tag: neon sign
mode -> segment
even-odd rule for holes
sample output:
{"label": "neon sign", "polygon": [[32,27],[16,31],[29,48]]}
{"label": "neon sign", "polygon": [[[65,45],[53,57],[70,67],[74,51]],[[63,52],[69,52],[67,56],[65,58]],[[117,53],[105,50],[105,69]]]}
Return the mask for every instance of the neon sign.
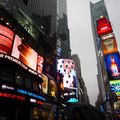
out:
{"label": "neon sign", "polygon": [[11,56],[3,54],[0,54],[0,58],[4,58],[16,63],[22,67],[24,69],[35,75],[39,75],[37,76],[42,77],[40,74],[28,67],[20,61],[17,59]]}
{"label": "neon sign", "polygon": [[27,90],[17,89],[17,92],[22,94],[26,95],[37,98],[38,99],[45,101],[46,99],[43,97],[38,95],[31,92],[25,91]]}
{"label": "neon sign", "polygon": [[25,97],[18,95],[8,93],[4,93],[0,92],[0,97],[10,98],[20,100],[25,101]]}
{"label": "neon sign", "polygon": [[8,86],[4,84],[0,87],[2,87],[2,89],[14,90],[14,87]]}
{"label": "neon sign", "polygon": [[79,102],[78,99],[74,98],[70,98],[67,102],[76,103],[74,102]]}

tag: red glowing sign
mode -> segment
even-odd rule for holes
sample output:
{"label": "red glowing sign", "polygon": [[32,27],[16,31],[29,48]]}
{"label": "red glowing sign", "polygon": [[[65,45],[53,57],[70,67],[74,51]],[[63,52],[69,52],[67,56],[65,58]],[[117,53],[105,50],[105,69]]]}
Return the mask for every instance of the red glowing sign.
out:
{"label": "red glowing sign", "polygon": [[98,20],[97,23],[97,32],[99,36],[104,35],[102,34],[107,34],[113,32],[111,24],[106,18],[102,18]]}
{"label": "red glowing sign", "polygon": [[0,52],[3,53],[10,54],[12,46],[14,34],[14,32],[8,28],[2,25],[0,25]]}
{"label": "red glowing sign", "polygon": [[43,105],[45,103],[40,101],[39,101],[35,102],[40,105]]}
{"label": "red glowing sign", "polygon": [[18,95],[8,93],[4,93],[0,92],[0,97],[10,98],[19,100],[24,101],[25,101],[25,97]]}
{"label": "red glowing sign", "polygon": [[18,60],[20,64],[22,63],[30,68],[40,74],[42,74],[43,62],[44,61],[42,56],[38,55],[38,53],[32,49],[29,45],[23,42],[21,38],[17,35],[16,34],[14,39],[14,32],[8,28],[2,25],[0,25],[0,53],[4,53],[10,56],[12,56]]}

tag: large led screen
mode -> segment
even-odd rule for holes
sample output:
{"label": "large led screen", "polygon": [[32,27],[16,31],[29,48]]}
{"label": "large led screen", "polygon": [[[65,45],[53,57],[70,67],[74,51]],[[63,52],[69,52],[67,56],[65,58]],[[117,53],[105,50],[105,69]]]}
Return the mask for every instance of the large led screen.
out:
{"label": "large led screen", "polygon": [[14,32],[8,28],[2,25],[0,25],[0,53],[4,53],[10,55],[12,47],[13,40],[14,34]]}
{"label": "large led screen", "polygon": [[108,20],[107,18],[100,18],[97,22],[97,32],[99,36],[103,35],[104,34],[111,33],[113,31],[111,25],[111,24]]}
{"label": "large led screen", "polygon": [[[19,36],[14,34],[14,32],[5,26],[1,25],[0,26],[0,53],[5,53],[3,54],[9,55],[10,58],[11,56],[11,60],[14,59],[18,59],[18,61],[26,65],[27,66],[23,68],[27,69],[25,68],[28,67],[32,69],[31,71],[29,68],[30,72],[35,73],[32,70],[36,71],[36,75],[37,73],[42,74],[43,63],[44,61],[42,56],[38,55],[36,51],[35,51],[28,45],[24,42],[22,40]],[[4,57],[3,55],[4,58],[8,58],[8,57]]]}
{"label": "large led screen", "polygon": [[111,82],[110,80],[110,84],[111,92],[114,93],[115,93],[120,96],[120,80],[112,80]]}
{"label": "large led screen", "polygon": [[16,35],[15,38],[13,46],[12,55],[14,57],[18,59],[23,63],[29,67],[36,71],[37,57],[37,53],[30,47],[26,44],[22,42],[22,41],[20,37]]}
{"label": "large led screen", "polygon": [[103,52],[105,55],[108,54],[114,53],[118,52],[116,40],[115,38],[109,38],[103,41],[102,42],[102,46]]}
{"label": "large led screen", "polygon": [[108,76],[109,80],[113,80],[118,79],[120,78],[120,54],[118,53],[115,53],[107,55],[103,58],[105,59],[105,63]]}
{"label": "large led screen", "polygon": [[77,89],[77,78],[76,74],[75,65],[74,61],[69,59],[59,59],[57,62],[57,71],[63,75],[63,77],[61,83],[59,81],[57,82],[60,83],[60,87],[62,89],[61,94],[64,96],[76,96],[77,94],[76,95]]}

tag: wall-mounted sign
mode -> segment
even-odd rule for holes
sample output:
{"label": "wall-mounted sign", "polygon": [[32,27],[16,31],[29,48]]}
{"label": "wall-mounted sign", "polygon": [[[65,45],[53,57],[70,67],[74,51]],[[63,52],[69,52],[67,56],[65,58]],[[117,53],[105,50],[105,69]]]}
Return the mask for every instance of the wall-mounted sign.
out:
{"label": "wall-mounted sign", "polygon": [[[38,55],[36,51],[33,50],[30,46],[23,42],[21,38],[18,35],[15,35],[14,32],[8,28],[2,25],[0,25],[0,53],[2,53],[6,54],[5,57],[5,58],[15,62],[16,63],[20,65],[24,68],[29,70],[29,72],[34,73],[35,73],[35,71],[40,74],[42,74],[43,62],[44,61],[42,56]],[[3,58],[2,54],[0,57]],[[28,69],[28,67],[30,68],[32,69]],[[15,36],[15,37],[14,39],[14,34]],[[14,57],[11,57],[12,56]]]}
{"label": "wall-mounted sign", "polygon": [[108,39],[107,39],[103,41],[102,42],[102,47],[104,55],[113,53],[117,53],[118,51],[116,40],[115,38],[110,38]]}
{"label": "wall-mounted sign", "polygon": [[73,103],[78,102],[79,102],[79,100],[75,98],[70,98],[67,102]]}
{"label": "wall-mounted sign", "polygon": [[7,84],[2,84],[1,88],[4,90],[8,90],[6,89],[10,90],[14,90],[14,87],[6,85]]}
{"label": "wall-mounted sign", "polygon": [[17,89],[17,92],[22,94],[30,96],[44,101],[47,100],[45,98],[41,96],[31,92],[25,90],[19,89]]}
{"label": "wall-mounted sign", "polygon": [[111,81],[110,82],[111,92],[116,93],[119,97],[120,95],[120,80],[113,80]]}
{"label": "wall-mounted sign", "polygon": [[41,105],[45,104],[44,103],[38,100],[31,98],[30,97],[30,102],[33,103]]}
{"label": "wall-mounted sign", "polygon": [[120,54],[118,53],[112,53],[114,54],[109,54],[104,57],[105,61],[106,68],[109,80],[113,80],[118,79],[120,78]]}
{"label": "wall-mounted sign", "polygon": [[10,55],[12,47],[13,40],[14,34],[14,32],[8,28],[2,25],[0,25],[0,52],[3,53]]}
{"label": "wall-mounted sign", "polygon": [[105,18],[100,18],[97,22],[97,32],[99,36],[113,32],[111,24],[108,20],[108,19],[104,17]]}
{"label": "wall-mounted sign", "polygon": [[9,93],[5,93],[3,92],[4,93],[0,92],[0,97],[10,98],[19,100],[24,101],[25,101],[25,97],[23,96],[13,94]]}
{"label": "wall-mounted sign", "polygon": [[60,79],[57,80],[60,85],[61,97],[69,97],[67,96],[75,97],[76,99],[77,95],[77,78],[76,74],[75,65],[74,61],[69,59],[60,59],[56,62],[58,63],[57,66],[57,71],[61,74],[62,74],[63,77],[61,81]]}

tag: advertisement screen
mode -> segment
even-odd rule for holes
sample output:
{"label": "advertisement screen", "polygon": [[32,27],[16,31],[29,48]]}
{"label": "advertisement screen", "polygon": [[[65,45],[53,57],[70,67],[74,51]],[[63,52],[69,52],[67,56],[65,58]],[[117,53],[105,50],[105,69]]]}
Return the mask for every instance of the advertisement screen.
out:
{"label": "advertisement screen", "polygon": [[43,83],[42,84],[42,89],[43,93],[47,94],[48,92],[48,77],[42,74]]}
{"label": "advertisement screen", "polygon": [[[62,82],[61,80],[60,87],[62,91],[61,90],[61,95],[65,97],[66,95],[66,97],[68,96],[72,96],[76,97],[77,93],[76,95],[77,89],[77,78],[76,74],[75,65],[74,61],[69,59],[60,59],[56,62],[58,63],[57,66],[57,71],[63,75]],[[59,81],[58,82],[59,84]]]}
{"label": "advertisement screen", "polygon": [[120,54],[118,53],[115,53],[107,55],[103,58],[105,59],[105,63],[108,76],[109,80],[113,80],[118,79],[120,78]]}
{"label": "advertisement screen", "polygon": [[36,71],[36,69],[37,65],[36,67],[37,61],[37,53],[30,47],[24,43],[22,41],[20,37],[16,35],[15,38],[13,46],[12,55],[14,57],[18,59],[26,65]]}
{"label": "advertisement screen", "polygon": [[57,97],[57,87],[55,82],[53,81],[55,80],[49,80],[49,95],[55,97]]}
{"label": "advertisement screen", "polygon": [[0,53],[4,53],[10,55],[12,47],[13,40],[14,34],[14,32],[8,28],[2,25],[0,25]]}
{"label": "advertisement screen", "polygon": [[25,69],[29,67],[31,69],[27,69],[32,73],[37,74],[37,73],[42,74],[43,64],[44,60],[42,56],[38,55],[36,51],[35,51],[27,44],[23,42],[21,38],[17,35],[14,35],[14,32],[8,28],[2,25],[0,25],[0,53],[2,53],[6,54],[5,56],[3,55],[4,58],[9,59],[15,62],[20,65],[24,68],[25,68]]}
{"label": "advertisement screen", "polygon": [[116,40],[115,38],[109,38],[103,41],[102,42],[102,47],[104,55],[118,52]]}
{"label": "advertisement screen", "polygon": [[100,37],[101,35],[113,32],[111,25],[111,24],[108,20],[107,18],[102,18],[98,20],[97,23],[97,32]]}
{"label": "advertisement screen", "polygon": [[120,113],[120,101],[116,101],[118,102],[114,102],[114,108],[117,113]]}
{"label": "advertisement screen", "polygon": [[109,82],[111,83],[110,84],[111,92],[115,93],[120,96],[120,80],[113,80]]}

